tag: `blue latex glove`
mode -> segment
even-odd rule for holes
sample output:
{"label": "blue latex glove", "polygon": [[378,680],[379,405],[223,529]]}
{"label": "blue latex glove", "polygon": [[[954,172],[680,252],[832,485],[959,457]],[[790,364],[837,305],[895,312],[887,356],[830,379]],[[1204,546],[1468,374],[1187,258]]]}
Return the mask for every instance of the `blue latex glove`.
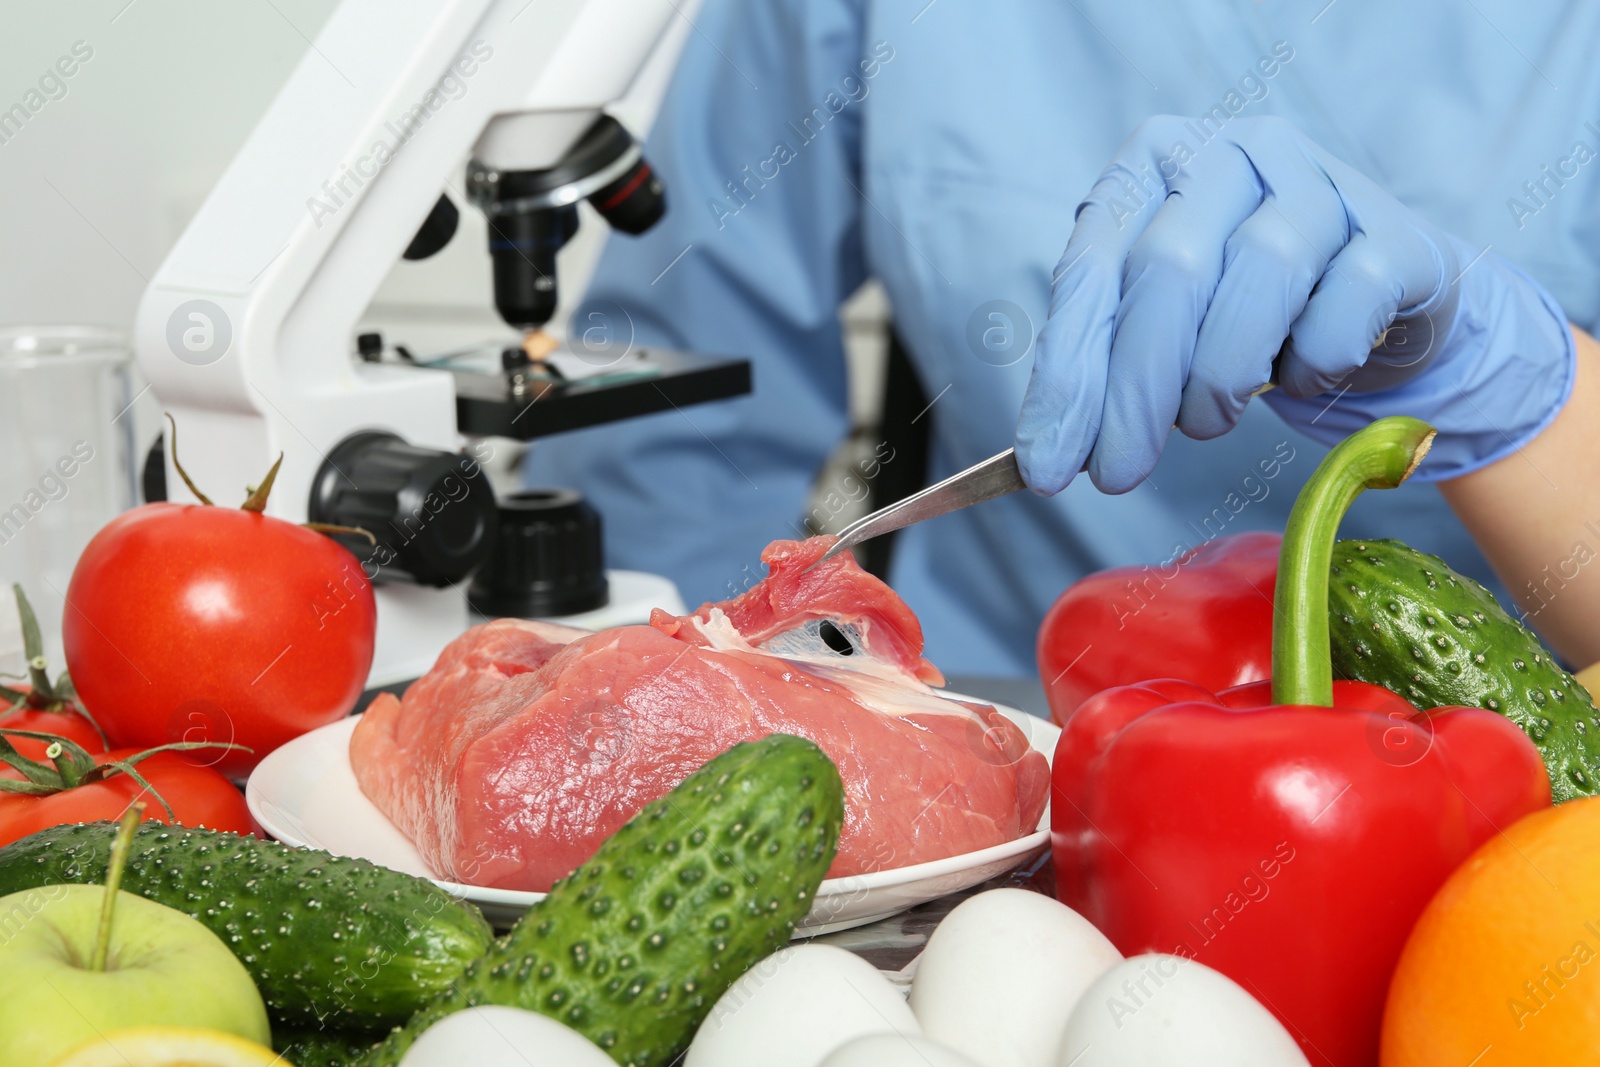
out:
{"label": "blue latex glove", "polygon": [[1078,210],[1071,238],[1055,274],[1050,309],[1017,427],[1016,444],[1023,477],[1039,493],[1057,493],[1083,468],[1104,492],[1126,492],[1152,472],[1173,425],[1194,439],[1212,439],[1234,428],[1250,398],[1277,375],[1279,386],[1264,398],[1288,423],[1329,444],[1379,417],[1406,413],[1432,422],[1440,432],[1418,478],[1437,481],[1462,475],[1510,454],[1547,426],[1571,392],[1575,346],[1561,308],[1536,282],[1508,263],[1444,233],[1277,117],[1238,118],[1196,152],[1174,156],[1172,145],[1194,143],[1193,120],[1164,116],[1148,120],[1124,143]]}

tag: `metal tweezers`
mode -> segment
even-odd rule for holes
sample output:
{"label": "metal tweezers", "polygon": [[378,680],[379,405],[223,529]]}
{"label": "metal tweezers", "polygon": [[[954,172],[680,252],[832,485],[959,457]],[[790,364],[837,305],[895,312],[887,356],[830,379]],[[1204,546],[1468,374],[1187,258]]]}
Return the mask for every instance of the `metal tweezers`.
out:
{"label": "metal tweezers", "polygon": [[[877,511],[849,525],[839,535],[839,540],[812,567],[871,538],[1022,489],[1025,485],[1018,468],[1013,449],[1008,449],[938,483]],[[1273,362],[1268,381],[1252,392],[1252,398],[1275,388],[1278,383],[1280,354]]]}
{"label": "metal tweezers", "polygon": [[837,542],[813,566],[876,536],[897,530],[926,519],[942,515],[1022,489],[1025,485],[1018,468],[1013,449],[1008,449],[959,473],[854,522],[841,531]]}

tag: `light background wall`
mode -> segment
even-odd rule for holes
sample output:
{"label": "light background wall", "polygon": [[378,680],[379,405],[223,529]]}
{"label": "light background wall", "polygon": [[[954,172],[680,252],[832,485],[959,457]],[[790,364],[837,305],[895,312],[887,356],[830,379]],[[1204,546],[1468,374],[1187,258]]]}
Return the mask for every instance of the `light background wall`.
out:
{"label": "light background wall", "polygon": [[[105,0],[68,4],[16,3],[8,3],[0,43],[0,109],[18,101],[78,41],[94,52],[66,82],[65,94],[49,102],[0,148],[0,245],[13,253],[0,260],[0,322],[92,322],[127,328],[143,288],[333,8],[333,0]],[[420,264],[399,264],[375,303],[387,307],[491,315],[482,218],[464,208],[462,230],[442,254]],[[691,2],[674,24],[670,40],[616,113],[638,132],[647,128],[695,8]],[[602,240],[602,228],[585,226],[562,268],[576,291]]]}

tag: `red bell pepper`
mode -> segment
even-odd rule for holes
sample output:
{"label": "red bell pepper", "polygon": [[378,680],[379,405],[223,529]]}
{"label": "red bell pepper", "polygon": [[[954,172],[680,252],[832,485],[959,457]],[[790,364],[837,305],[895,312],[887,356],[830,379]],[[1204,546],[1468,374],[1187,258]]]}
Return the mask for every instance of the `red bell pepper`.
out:
{"label": "red bell pepper", "polygon": [[1381,686],[1331,681],[1326,595],[1333,536],[1343,512],[1363,488],[1398,486],[1425,452],[1433,430],[1413,419],[1384,419],[1352,436],[1330,453],[1296,501],[1283,542],[1276,593],[1272,680],[1214,694],[1188,682],[1167,680],[1108,690],[1087,701],[1068,719],[1053,761],[1052,830],[1059,896],[1094,922],[1125,953],[1170,952],[1197,959],[1233,978],[1278,1016],[1314,1065],[1368,1067],[1376,1063],[1379,1027],[1389,977],[1413,923],[1452,870],[1498,829],[1551,802],[1549,784],[1538,750],[1516,726],[1490,711],[1445,707],[1424,714]]}
{"label": "red bell pepper", "polygon": [[1219,538],[1184,553],[1164,564],[1110,569],[1087,576],[1068,588],[1046,614],[1039,633],[1036,656],[1054,719],[1063,724],[1080,704],[1101,690],[1150,678],[1150,664],[1160,662],[1162,671],[1213,691],[1269,677],[1272,609],[1281,539],[1276,533],[1252,532]]}

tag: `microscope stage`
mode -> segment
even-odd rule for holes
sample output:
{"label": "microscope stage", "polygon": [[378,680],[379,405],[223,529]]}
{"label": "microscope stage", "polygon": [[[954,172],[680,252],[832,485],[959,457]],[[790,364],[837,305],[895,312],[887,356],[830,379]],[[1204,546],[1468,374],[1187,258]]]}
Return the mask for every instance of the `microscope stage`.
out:
{"label": "microscope stage", "polygon": [[637,348],[614,360],[592,361],[562,349],[549,360],[565,377],[544,376],[538,363],[524,365],[521,390],[513,391],[508,371],[487,369],[499,362],[499,347],[474,350],[422,363],[426,366],[449,370],[455,378],[458,430],[468,435],[493,435],[528,440],[624,419],[745,395],[752,390],[751,363],[746,359],[706,356],[656,348]]}

